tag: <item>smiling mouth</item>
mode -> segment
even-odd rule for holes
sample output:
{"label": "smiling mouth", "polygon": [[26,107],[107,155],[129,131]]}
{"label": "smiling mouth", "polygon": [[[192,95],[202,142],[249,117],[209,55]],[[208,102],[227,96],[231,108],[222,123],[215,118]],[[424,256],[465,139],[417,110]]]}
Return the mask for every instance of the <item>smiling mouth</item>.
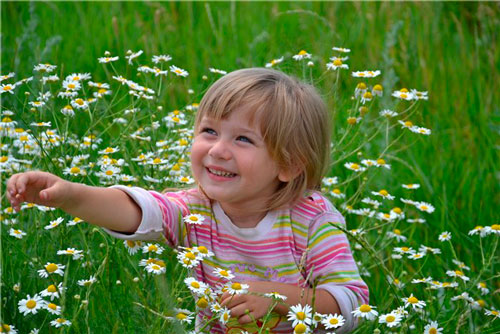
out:
{"label": "smiling mouth", "polygon": [[208,172],[215,175],[225,177],[232,178],[230,177],[235,177],[237,174],[232,173],[219,170],[216,170],[211,168],[207,168]]}

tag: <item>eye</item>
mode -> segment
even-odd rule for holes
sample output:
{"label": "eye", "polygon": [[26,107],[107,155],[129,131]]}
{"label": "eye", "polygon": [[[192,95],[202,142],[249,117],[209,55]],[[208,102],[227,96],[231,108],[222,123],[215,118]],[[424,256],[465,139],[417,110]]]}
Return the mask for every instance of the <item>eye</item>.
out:
{"label": "eye", "polygon": [[238,135],[237,140],[244,142],[248,142],[247,143],[253,144],[253,141],[247,137],[245,136],[239,136]]}
{"label": "eye", "polygon": [[216,131],[210,128],[203,128],[201,131],[201,133],[206,133],[212,135],[217,135]]}

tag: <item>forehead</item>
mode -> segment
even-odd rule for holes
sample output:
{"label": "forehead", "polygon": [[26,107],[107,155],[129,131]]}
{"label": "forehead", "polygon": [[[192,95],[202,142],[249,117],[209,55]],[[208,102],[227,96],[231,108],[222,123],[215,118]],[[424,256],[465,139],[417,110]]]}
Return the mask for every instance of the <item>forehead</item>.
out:
{"label": "forehead", "polygon": [[253,106],[245,105],[241,106],[237,107],[230,111],[221,115],[219,114],[209,112],[204,114],[201,118],[201,122],[206,121],[210,121],[217,122],[221,120],[225,120],[235,124],[250,128],[261,133],[263,124],[262,120],[261,111]]}

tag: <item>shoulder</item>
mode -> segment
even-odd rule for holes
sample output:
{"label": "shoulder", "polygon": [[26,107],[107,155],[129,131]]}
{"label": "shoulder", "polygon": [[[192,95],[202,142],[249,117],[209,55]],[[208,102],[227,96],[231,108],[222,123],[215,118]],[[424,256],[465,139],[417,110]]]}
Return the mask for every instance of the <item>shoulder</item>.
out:
{"label": "shoulder", "polygon": [[291,208],[292,219],[306,220],[310,222],[318,220],[336,222],[344,224],[344,219],[340,213],[330,201],[329,199],[319,192],[315,191],[307,191]]}

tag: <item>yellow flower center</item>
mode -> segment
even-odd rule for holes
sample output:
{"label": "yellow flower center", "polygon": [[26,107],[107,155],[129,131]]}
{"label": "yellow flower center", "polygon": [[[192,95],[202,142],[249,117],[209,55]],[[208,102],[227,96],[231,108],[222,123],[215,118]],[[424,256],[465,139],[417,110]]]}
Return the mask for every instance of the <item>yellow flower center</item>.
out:
{"label": "yellow flower center", "polygon": [[486,288],[486,284],[482,282],[480,282],[479,285],[481,288]]}
{"label": "yellow flower center", "polygon": [[154,252],[158,251],[158,247],[157,246],[153,244],[154,245],[150,245],[148,248],[148,251],[153,252]]}
{"label": "yellow flower center", "polygon": [[340,59],[336,59],[333,61],[333,65],[337,66],[341,66],[342,65],[342,61]]}
{"label": "yellow flower center", "polygon": [[66,320],[62,318],[58,318],[56,321],[59,323],[64,323]]}
{"label": "yellow flower center", "polygon": [[115,173],[111,170],[108,170],[104,173],[109,176],[110,176],[114,174]]}
{"label": "yellow flower center", "polygon": [[70,254],[74,254],[75,252],[75,251],[71,249],[67,249],[66,252]]}
{"label": "yellow flower center", "polygon": [[337,318],[333,318],[332,319],[331,318],[329,322],[331,325],[335,325],[339,323],[337,322],[339,322]]}
{"label": "yellow flower center", "polygon": [[361,90],[365,90],[367,87],[365,83],[360,83],[357,85],[357,89]]}
{"label": "yellow flower center", "polygon": [[56,310],[57,309],[57,305],[53,303],[50,303],[46,306],[49,308],[53,310]]}
{"label": "yellow flower center", "polygon": [[189,253],[186,253],[185,257],[191,260],[195,260],[196,259],[195,255],[191,252],[187,252]]}
{"label": "yellow flower center", "polygon": [[491,224],[491,229],[494,230],[498,231],[499,229],[500,231],[500,224],[493,224],[492,226]]}
{"label": "yellow flower center", "polygon": [[79,98],[75,100],[75,104],[76,103],[81,106],[82,105],[84,105],[84,100],[80,98]]}
{"label": "yellow flower center", "polygon": [[11,85],[7,85],[3,87],[3,90],[6,91],[12,90],[12,86]]}
{"label": "yellow flower center", "polygon": [[359,308],[360,311],[364,313],[370,312],[372,309],[369,305],[365,304],[362,304]]}
{"label": "yellow flower center", "polygon": [[218,273],[221,275],[226,277],[229,276],[228,272],[226,270],[222,270]]}
{"label": "yellow flower center", "polygon": [[1,156],[0,158],[0,162],[4,163],[5,162],[9,159],[8,158],[7,156]]}
{"label": "yellow flower center", "polygon": [[354,163],[351,165],[352,170],[353,169],[359,169],[360,166],[358,164]]}
{"label": "yellow flower center", "polygon": [[203,297],[202,297],[196,302],[198,303],[196,303],[199,308],[206,308],[208,305],[208,301]]}
{"label": "yellow flower center", "polygon": [[390,219],[390,214],[386,213],[382,214],[384,215],[384,217],[388,219],[389,217]]}
{"label": "yellow flower center", "polygon": [[152,269],[156,271],[160,270],[161,268],[161,267],[155,264],[151,266]]}
{"label": "yellow flower center", "polygon": [[459,270],[455,270],[455,274],[458,276],[462,276],[465,274],[463,272]]}
{"label": "yellow flower center", "polygon": [[406,252],[410,250],[409,249],[408,247],[401,247],[402,251]]}
{"label": "yellow flower center", "polygon": [[161,163],[162,160],[159,158],[155,158],[153,161],[154,165],[155,164]]}
{"label": "yellow flower center", "polygon": [[202,246],[201,245],[198,249],[200,253],[206,254],[208,253],[208,249],[206,247]]}
{"label": "yellow flower center", "polygon": [[301,323],[300,323],[296,325],[294,329],[295,333],[300,334],[301,334],[305,333],[307,329],[306,325],[305,325]]}
{"label": "yellow flower center", "polygon": [[110,147],[107,147],[105,150],[106,153],[113,153],[114,151],[114,149]]}
{"label": "yellow flower center", "polygon": [[196,289],[200,288],[200,284],[197,282],[195,281],[191,283],[191,286]]}
{"label": "yellow flower center", "polygon": [[408,298],[408,302],[412,304],[415,304],[419,302],[419,301],[416,297],[412,296],[413,297]]}
{"label": "yellow flower center", "polygon": [[356,124],[357,120],[355,117],[349,117],[347,120],[348,124],[352,125]]}
{"label": "yellow flower center", "polygon": [[413,123],[410,121],[405,121],[404,124],[405,126],[409,127],[413,126]]}
{"label": "yellow flower center", "polygon": [[55,264],[53,263],[49,263],[51,264],[48,264],[45,268],[47,272],[51,273],[57,270],[58,268],[59,267]]}
{"label": "yellow flower center", "polygon": [[2,326],[0,328],[0,332],[4,332],[5,331],[6,333],[10,332],[11,328],[10,326],[6,324],[2,324]]}
{"label": "yellow flower center", "polygon": [[494,315],[497,316],[499,315],[499,312],[494,310],[489,311]]}
{"label": "yellow flower center", "polygon": [[485,305],[486,305],[484,300],[478,299],[480,300],[475,301],[481,306],[479,307],[483,307],[483,309]]}
{"label": "yellow flower center", "polygon": [[386,317],[386,321],[389,323],[395,321],[396,318],[392,315],[390,315]]}
{"label": "yellow flower center", "polygon": [[177,117],[175,116],[171,119],[175,122],[179,122],[181,120]]}
{"label": "yellow flower center", "polygon": [[393,282],[396,284],[399,284],[400,283],[399,279],[395,278]]}
{"label": "yellow flower center", "polygon": [[135,247],[135,242],[131,240],[127,240],[126,242],[128,247],[132,248]]}
{"label": "yellow flower center", "polygon": [[177,164],[175,164],[172,168],[172,170],[176,171],[180,171],[180,166]]}
{"label": "yellow flower center", "polygon": [[12,119],[8,117],[4,117],[2,120],[2,122],[7,123],[12,122]]}
{"label": "yellow flower center", "polygon": [[333,190],[333,193],[337,194],[341,194],[341,191],[337,188]]}
{"label": "yellow flower center", "polygon": [[182,138],[182,139],[179,140],[179,145],[182,146],[186,146],[188,145],[188,141]]}
{"label": "yellow flower center", "polygon": [[380,158],[381,159],[377,159],[377,164],[384,165],[386,163],[385,160]]}
{"label": "yellow flower center", "polygon": [[77,86],[76,85],[72,83],[70,83],[69,85],[68,83],[68,88],[73,89]]}
{"label": "yellow flower center", "polygon": [[368,112],[368,108],[364,106],[363,106],[359,108],[360,113],[362,116],[366,114]]}
{"label": "yellow flower center", "polygon": [[27,301],[26,306],[27,308],[31,309],[35,308],[37,304],[35,300],[29,299],[31,300]]}
{"label": "yellow flower center", "polygon": [[399,92],[404,93],[408,93],[409,92],[407,88],[403,88],[399,90],[401,91]]}
{"label": "yellow flower center", "polygon": [[49,285],[49,287],[47,289],[48,292],[52,293],[57,292],[57,289],[55,285]]}
{"label": "yellow flower center", "polygon": [[301,50],[298,54],[298,55],[303,56],[307,54],[308,53],[304,50]]}
{"label": "yellow flower center", "polygon": [[375,85],[373,88],[373,90],[378,91],[382,91],[383,89],[383,87],[379,84]]}
{"label": "yellow flower center", "polygon": [[395,207],[393,210],[393,212],[395,212],[397,214],[401,214],[402,212],[402,211],[399,207]]}
{"label": "yellow flower center", "polygon": [[379,194],[383,196],[387,196],[388,194],[389,193],[385,190],[381,190],[380,189]]}
{"label": "yellow flower center", "polygon": [[194,216],[192,216],[188,219],[195,222],[198,221],[198,217]]}
{"label": "yellow flower center", "polygon": [[80,172],[80,168],[78,167],[73,167],[70,169],[70,173],[74,174],[78,174]]}
{"label": "yellow flower center", "polygon": [[305,320],[306,316],[306,314],[304,312],[300,311],[296,313],[296,315],[297,319],[301,320]]}
{"label": "yellow flower center", "polygon": [[371,93],[369,92],[367,92],[362,96],[366,99],[371,99],[373,97]]}
{"label": "yellow flower center", "polygon": [[401,235],[401,231],[398,229],[394,229],[393,233],[397,235]]}
{"label": "yellow flower center", "polygon": [[174,115],[179,115],[180,113],[180,111],[179,110],[175,110],[173,111]]}
{"label": "yellow flower center", "polygon": [[187,315],[186,314],[181,312],[180,314],[179,312],[176,316],[177,319],[182,320],[183,320],[187,318]]}
{"label": "yellow flower center", "polygon": [[[423,205],[421,207],[422,210],[426,210],[429,208],[427,206]],[[449,235],[445,234],[444,237],[447,237]]]}
{"label": "yellow flower center", "polygon": [[429,330],[429,334],[437,334],[437,329],[435,328],[430,328]]}
{"label": "yellow flower center", "polygon": [[242,288],[240,283],[236,282],[232,284],[231,287],[234,290],[241,290]]}

